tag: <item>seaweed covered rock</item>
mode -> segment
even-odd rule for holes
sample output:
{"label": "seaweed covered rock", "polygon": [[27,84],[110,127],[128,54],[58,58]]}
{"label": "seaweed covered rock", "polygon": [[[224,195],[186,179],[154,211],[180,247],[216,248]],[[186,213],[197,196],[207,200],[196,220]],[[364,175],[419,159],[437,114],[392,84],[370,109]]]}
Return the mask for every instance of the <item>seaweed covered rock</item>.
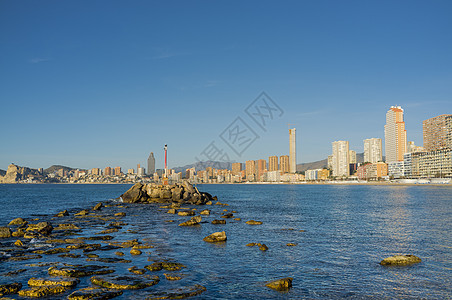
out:
{"label": "seaweed covered rock", "polygon": [[208,236],[203,239],[204,241],[212,243],[220,242],[224,242],[228,239],[227,238],[225,231],[221,231],[223,232],[216,232]]}
{"label": "seaweed covered rock", "polygon": [[49,275],[53,276],[76,277],[81,277],[93,275],[100,275],[112,273],[115,271],[105,266],[91,265],[70,265],[72,266],[54,267],[50,267],[48,270]]}
{"label": "seaweed covered rock", "polygon": [[9,284],[0,284],[0,296],[11,294],[15,294],[22,288],[22,284],[20,283],[13,283]]}
{"label": "seaweed covered rock", "polygon": [[266,286],[272,289],[279,291],[285,291],[289,290],[292,286],[292,284],[293,278],[289,277],[285,278],[279,279],[266,283]]}
{"label": "seaweed covered rock", "polygon": [[89,288],[84,288],[76,291],[72,293],[68,296],[68,299],[73,300],[94,299],[110,299],[119,296],[123,294],[123,291],[119,290],[113,290],[105,288],[87,287]]}
{"label": "seaweed covered rock", "polygon": [[0,227],[0,238],[8,238],[12,236],[12,232],[11,232],[10,228],[6,227]]}
{"label": "seaweed covered rock", "polygon": [[422,262],[420,258],[414,255],[397,255],[383,259],[380,263],[382,265],[386,266],[391,265],[396,266],[409,265]]}
{"label": "seaweed covered rock", "polygon": [[159,277],[154,275],[152,276],[121,276],[108,275],[104,276],[94,276],[90,278],[91,282],[95,285],[112,289],[122,290],[135,289],[141,289],[149,287],[154,285],[159,282]]}

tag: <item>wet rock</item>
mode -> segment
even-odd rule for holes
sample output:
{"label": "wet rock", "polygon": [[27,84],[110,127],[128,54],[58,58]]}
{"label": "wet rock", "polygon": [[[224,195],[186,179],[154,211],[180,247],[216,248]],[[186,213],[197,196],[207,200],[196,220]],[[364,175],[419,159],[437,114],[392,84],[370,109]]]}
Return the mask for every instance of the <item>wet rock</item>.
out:
{"label": "wet rock", "polygon": [[259,244],[253,242],[251,243],[249,243],[245,246],[252,247],[253,247]]}
{"label": "wet rock", "polygon": [[241,221],[241,218],[234,218],[235,221]]}
{"label": "wet rock", "polygon": [[19,226],[21,225],[28,224],[28,222],[24,220],[25,219],[18,217],[20,218],[13,219],[13,220],[9,222],[8,226],[12,226],[15,225]]}
{"label": "wet rock", "polygon": [[211,222],[211,223],[215,225],[220,224],[226,224],[226,221],[224,220],[218,220],[216,219]]}
{"label": "wet rock", "polygon": [[46,297],[52,295],[60,294],[66,292],[69,288],[64,286],[56,285],[52,285],[50,286],[32,287],[32,288],[20,290],[18,293],[20,297],[32,297],[37,298]]}
{"label": "wet rock", "polygon": [[0,238],[8,238],[12,236],[12,232],[11,232],[10,228],[6,227],[0,227]]}
{"label": "wet rock", "polygon": [[74,214],[76,216],[86,216],[89,212],[89,211],[85,209],[79,212]]}
{"label": "wet rock", "polygon": [[162,264],[163,269],[167,270],[168,271],[176,271],[180,270],[186,267],[183,264],[174,262],[167,262],[165,260]]}
{"label": "wet rock", "polygon": [[199,214],[204,215],[210,215],[210,210],[206,209],[204,211],[203,209],[200,213],[199,211]]}
{"label": "wet rock", "polygon": [[64,243],[73,244],[83,244],[85,243],[83,239],[81,238],[78,238],[74,239],[67,239],[63,240],[66,242]]}
{"label": "wet rock", "polygon": [[26,230],[27,232],[31,231],[32,232],[36,232],[40,234],[47,235],[48,235],[52,232],[53,228],[53,227],[50,222],[40,222],[37,224],[29,224],[27,229]]}
{"label": "wet rock", "polygon": [[155,262],[150,265],[145,266],[144,268],[148,270],[153,272],[155,271],[159,271],[163,269],[163,267],[162,262]]}
{"label": "wet rock", "polygon": [[286,245],[290,247],[299,245],[296,243],[287,243]]}
{"label": "wet rock", "polygon": [[97,258],[100,256],[96,254],[85,254],[86,257],[91,258]]}
{"label": "wet rock", "polygon": [[56,217],[60,217],[69,216],[69,214],[67,210],[64,210],[60,212],[53,216]]}
{"label": "wet rock", "polygon": [[66,253],[70,251],[69,249],[65,248],[52,248],[54,249],[42,250],[37,250],[33,251],[33,253],[40,254],[44,254],[48,255],[62,253]]}
{"label": "wet rock", "polygon": [[146,298],[146,300],[168,299],[182,299],[192,297],[199,295],[205,291],[206,291],[206,288],[201,285],[197,284],[195,285],[190,287],[180,288],[174,291],[162,292],[153,293],[153,294]]}
{"label": "wet rock", "polygon": [[140,269],[135,266],[131,266],[133,267],[128,268],[128,271],[135,274],[140,275],[141,275],[145,274],[146,270],[144,269]]}
{"label": "wet rock", "polygon": [[142,253],[140,250],[132,248],[130,251],[130,254],[133,255],[141,255]]}
{"label": "wet rock", "polygon": [[81,228],[73,224],[60,224],[52,230],[57,231],[75,230],[80,230]]}
{"label": "wet rock", "polygon": [[200,216],[195,216],[193,217],[189,220],[178,225],[181,226],[191,226],[200,225],[198,224],[202,221],[202,217]]}
{"label": "wet rock", "polygon": [[232,218],[233,216],[233,214],[231,213],[227,213],[229,214],[226,214],[220,217],[223,218]]}
{"label": "wet rock", "polygon": [[207,200],[206,205],[211,205],[214,203],[212,201],[208,201]]}
{"label": "wet rock", "polygon": [[166,212],[169,214],[176,214],[177,212],[177,210],[173,208],[170,209]]}
{"label": "wet rock", "polygon": [[48,270],[49,275],[53,276],[76,277],[81,277],[93,275],[99,275],[113,273],[115,270],[110,269],[106,266],[92,265],[72,265],[70,266],[54,267],[50,267]]}
{"label": "wet rock", "polygon": [[204,238],[203,240],[207,242],[214,243],[219,242],[223,242],[227,240],[227,237],[225,231],[221,232],[216,232]]}
{"label": "wet rock", "polygon": [[385,266],[390,265],[400,265],[398,266],[405,265],[409,265],[422,262],[420,261],[422,260],[418,257],[413,255],[397,255],[383,259],[380,263],[380,264]]}
{"label": "wet rock", "polygon": [[20,228],[18,228],[17,231],[12,232],[12,236],[15,237],[22,237],[26,234],[25,233],[24,229]]}
{"label": "wet rock", "polygon": [[195,212],[193,211],[182,211],[178,212],[178,215],[181,216],[194,216],[195,214]]}
{"label": "wet rock", "polygon": [[246,222],[246,224],[251,225],[261,225],[264,223],[260,221],[250,220]]}
{"label": "wet rock", "polygon": [[141,289],[149,287],[154,285],[159,282],[159,277],[154,275],[154,276],[120,276],[107,275],[105,276],[94,276],[90,278],[91,283],[100,286],[105,287],[111,289],[125,290],[134,289]]}
{"label": "wet rock", "polygon": [[126,213],[124,212],[118,212],[120,213],[115,213],[114,216],[117,217],[125,217],[126,215]]}
{"label": "wet rock", "polygon": [[40,255],[34,254],[36,255],[22,255],[13,257],[9,257],[8,260],[11,261],[21,261],[35,259],[39,259],[43,257]]}
{"label": "wet rock", "polygon": [[261,244],[263,245],[260,245],[259,250],[263,251],[267,251],[269,249],[265,244]]}
{"label": "wet rock", "polygon": [[12,294],[16,294],[22,287],[22,284],[20,283],[13,283],[9,284],[0,284],[0,296]]}
{"label": "wet rock", "polygon": [[124,256],[124,253],[119,251],[118,251],[114,253],[116,254],[114,255],[120,256]]}
{"label": "wet rock", "polygon": [[123,294],[123,291],[119,290],[112,290],[104,288],[98,288],[90,287],[88,288],[84,288],[74,292],[69,295],[68,298],[70,300],[83,300],[94,299],[98,300],[109,299],[119,296]]}
{"label": "wet rock", "polygon": [[100,244],[72,244],[74,245],[69,245],[65,247],[68,249],[82,249],[85,251],[86,249],[86,252],[98,250],[101,246]]}
{"label": "wet rock", "polygon": [[109,240],[113,239],[113,236],[107,235],[103,236],[96,236],[84,238],[81,239],[85,240]]}
{"label": "wet rock", "polygon": [[38,287],[43,286],[58,285],[68,287],[74,287],[81,281],[77,278],[30,278],[28,281],[28,286]]}
{"label": "wet rock", "polygon": [[20,247],[24,247],[24,245],[22,241],[21,240],[17,240],[14,244],[15,246]]}
{"label": "wet rock", "polygon": [[180,280],[184,277],[180,274],[177,274],[173,273],[171,274],[167,273],[164,273],[165,278],[170,281],[175,281]]}
{"label": "wet rock", "polygon": [[222,203],[218,201],[218,202],[215,203],[215,205],[225,206],[229,206],[229,204],[223,203]]}
{"label": "wet rock", "polygon": [[101,202],[99,203],[94,206],[92,210],[95,211],[101,210],[102,206],[103,208],[103,203]]}
{"label": "wet rock", "polygon": [[292,284],[293,278],[289,277],[285,278],[279,279],[266,283],[265,285],[270,288],[274,290],[281,291],[285,291],[289,290],[292,286]]}

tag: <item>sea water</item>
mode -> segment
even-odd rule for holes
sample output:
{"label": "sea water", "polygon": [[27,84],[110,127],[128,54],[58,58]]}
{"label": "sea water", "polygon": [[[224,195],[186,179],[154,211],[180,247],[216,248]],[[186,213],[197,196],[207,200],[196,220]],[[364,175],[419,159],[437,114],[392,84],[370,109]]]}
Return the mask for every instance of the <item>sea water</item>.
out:
{"label": "sea water", "polygon": [[[118,299],[139,299],[156,290],[167,290],[198,283],[208,288],[198,299],[333,299],[337,298],[368,299],[417,298],[441,299],[452,298],[452,237],[451,233],[452,215],[452,186],[370,186],[302,185],[197,185],[198,189],[218,196],[219,201],[230,206],[213,205],[195,208],[212,210],[211,216],[203,216],[204,223],[196,227],[178,227],[187,217],[168,214],[157,205],[127,204],[127,216],[121,220],[129,224],[121,232],[110,234],[120,240],[136,238],[151,240],[156,246],[139,257],[131,257],[127,251],[124,258],[133,260],[132,264],[107,264],[115,269],[117,274],[127,274],[127,268],[133,265],[141,268],[154,259],[169,259],[185,264],[182,274],[186,276],[179,282],[169,282],[162,278],[157,286],[138,291],[126,291]],[[0,185],[0,226],[5,226],[16,217],[44,219],[67,208],[71,213],[94,206],[97,202],[117,198],[132,185]],[[13,262],[0,261],[0,283],[22,282],[25,289],[28,278],[47,276],[45,269],[24,272],[13,277],[2,276],[7,272],[37,261]],[[380,260],[396,254],[412,254],[422,258],[422,263],[403,267],[386,267],[379,265]],[[293,286],[287,293],[276,292],[265,287],[265,282],[284,277],[293,277]],[[211,244],[204,242],[202,238],[216,231],[226,231],[227,243]],[[232,212],[241,220],[226,219],[227,225],[211,225],[212,219],[221,219],[221,213]],[[55,255],[46,255],[39,262],[69,262]],[[253,242],[266,244],[269,248],[266,252],[245,245]],[[90,277],[82,279],[77,288],[87,287]],[[251,220],[263,221],[263,225],[248,225],[244,222]],[[82,233],[86,236],[101,231],[100,227]],[[83,258],[68,261],[87,264]],[[102,256],[114,257],[113,253],[96,253]],[[286,246],[291,242],[296,246]]]}

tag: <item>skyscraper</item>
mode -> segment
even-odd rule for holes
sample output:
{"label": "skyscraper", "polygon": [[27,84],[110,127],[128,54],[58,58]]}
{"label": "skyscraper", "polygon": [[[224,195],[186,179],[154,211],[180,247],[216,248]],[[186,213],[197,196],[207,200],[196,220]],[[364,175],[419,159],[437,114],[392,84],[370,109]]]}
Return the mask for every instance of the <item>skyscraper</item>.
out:
{"label": "skyscraper", "polygon": [[295,173],[296,171],[296,130],[294,127],[293,129],[289,129],[289,172],[291,173]]}
{"label": "skyscraper", "polygon": [[452,114],[443,114],[423,121],[423,145],[426,151],[431,151],[438,150],[452,147],[448,143],[448,135],[450,138],[451,132],[450,133],[451,128],[450,123],[452,120]]}
{"label": "skyscraper", "polygon": [[332,157],[333,155],[332,162],[333,176],[350,176],[349,157],[349,141],[336,141],[332,143]]}
{"label": "skyscraper", "polygon": [[281,156],[280,157],[280,171],[283,173],[289,173],[289,156],[285,155]]}
{"label": "skyscraper", "polygon": [[388,111],[386,115],[386,124],[384,128],[385,132],[385,145],[386,161],[389,162],[403,161],[403,156],[407,151],[407,134],[405,128],[405,124],[403,116],[403,109],[399,106],[392,106]]}
{"label": "skyscraper", "polygon": [[239,175],[239,174],[242,170],[242,164],[240,163],[232,163],[232,174],[235,175]]}
{"label": "skyscraper", "polygon": [[147,174],[149,175],[153,175],[155,172],[155,160],[153,152],[151,152],[148,158],[147,163]]}
{"label": "skyscraper", "polygon": [[256,165],[254,160],[249,160],[245,162],[245,167],[246,173],[245,171],[246,177],[246,179],[249,180],[253,181],[255,178]]}
{"label": "skyscraper", "polygon": [[260,181],[262,176],[267,170],[267,165],[266,160],[262,159],[260,159],[256,161],[256,180],[259,181]]}
{"label": "skyscraper", "polygon": [[376,163],[382,161],[382,140],[379,138],[372,138],[368,139],[364,139],[364,162]]}
{"label": "skyscraper", "polygon": [[356,151],[352,150],[349,150],[349,164],[356,164],[357,162],[357,160]]}
{"label": "skyscraper", "polygon": [[268,167],[268,171],[277,171],[279,170],[278,165],[278,157],[276,156],[270,156],[269,158]]}

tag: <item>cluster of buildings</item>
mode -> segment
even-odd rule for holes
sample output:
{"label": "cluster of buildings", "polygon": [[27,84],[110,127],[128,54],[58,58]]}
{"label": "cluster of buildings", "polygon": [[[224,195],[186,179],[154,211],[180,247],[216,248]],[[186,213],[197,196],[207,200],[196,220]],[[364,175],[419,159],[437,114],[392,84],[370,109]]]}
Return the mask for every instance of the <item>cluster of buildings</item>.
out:
{"label": "cluster of buildings", "polygon": [[349,150],[349,141],[336,141],[332,143],[332,154],[328,158],[328,167],[332,172],[332,177],[338,179],[378,180],[400,178],[431,178],[435,177],[448,178],[452,177],[452,115],[444,114],[423,121],[423,147],[417,146],[412,142],[407,140],[407,133],[404,120],[404,110],[399,106],[391,106],[386,115],[386,123],[384,127],[385,141],[385,160],[383,154],[382,140],[378,138],[372,138],[364,140],[364,162],[356,164],[356,152]]}

